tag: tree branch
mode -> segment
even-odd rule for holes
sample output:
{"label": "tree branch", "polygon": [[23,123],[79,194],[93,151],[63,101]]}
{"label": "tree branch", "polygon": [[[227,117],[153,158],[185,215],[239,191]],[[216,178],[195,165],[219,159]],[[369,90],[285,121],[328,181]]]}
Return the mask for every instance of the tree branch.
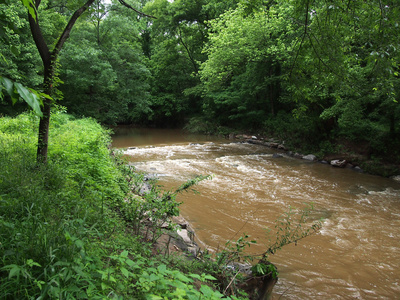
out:
{"label": "tree branch", "polygon": [[134,8],[123,0],[118,0],[121,4],[128,8],[145,17],[154,18],[152,19],[157,19],[156,17],[149,15],[146,14]]}
{"label": "tree branch", "polygon": [[[316,49],[312,40],[312,37],[308,34],[307,34],[309,38],[310,44],[314,52],[318,59],[327,69],[328,70],[335,75],[339,77],[341,76],[336,72],[328,65],[325,62],[320,55]],[[337,59],[330,58],[330,59],[335,60]],[[319,43],[317,39],[315,38],[317,42],[318,43]]]}
{"label": "tree branch", "polygon": [[178,24],[179,40],[184,47],[188,55],[189,59],[193,66],[196,74],[198,73],[198,68],[196,62],[189,49],[183,40],[182,35],[181,29],[180,28]]}
{"label": "tree branch", "polygon": [[41,0],[36,0],[35,2],[34,0],[35,6],[35,7],[37,10],[40,5],[41,1]]}
{"label": "tree branch", "polygon": [[40,28],[37,11],[41,1],[37,0],[36,2],[35,0],[35,16],[34,18],[28,10],[28,18],[33,39],[37,48],[43,63],[45,66],[50,64],[50,58],[51,58],[49,49]]}
{"label": "tree branch", "polygon": [[56,45],[54,48],[53,53],[52,51],[53,56],[57,56],[60,51],[62,48],[65,42],[68,38],[73,27],[77,19],[93,4],[95,0],[88,0],[85,4],[74,12],[69,21],[63,32],[58,40]]}
{"label": "tree branch", "polygon": [[[300,51],[304,42],[305,38],[307,34],[308,23],[309,5],[309,1],[307,1],[306,6],[305,13],[304,32],[297,52],[290,70],[289,75],[289,79],[292,75],[292,73],[296,64]],[[296,43],[297,45],[297,42]]]}

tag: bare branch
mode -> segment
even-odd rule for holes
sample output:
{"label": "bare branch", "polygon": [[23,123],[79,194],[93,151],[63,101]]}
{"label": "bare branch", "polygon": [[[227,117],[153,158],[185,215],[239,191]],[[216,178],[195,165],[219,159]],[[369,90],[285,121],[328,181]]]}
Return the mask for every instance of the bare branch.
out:
{"label": "bare branch", "polygon": [[121,4],[128,8],[145,17],[154,18],[152,19],[157,19],[156,17],[149,15],[146,14],[134,8],[123,0],[118,0]]}

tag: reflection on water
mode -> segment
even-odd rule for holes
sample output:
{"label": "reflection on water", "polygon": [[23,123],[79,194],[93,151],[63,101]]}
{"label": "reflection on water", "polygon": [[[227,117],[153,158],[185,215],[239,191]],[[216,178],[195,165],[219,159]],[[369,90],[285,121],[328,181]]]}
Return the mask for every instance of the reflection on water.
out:
{"label": "reflection on water", "polygon": [[255,145],[216,141],[211,142],[196,136],[188,137],[178,132],[153,130],[144,134],[115,135],[113,144],[117,147],[136,147],[125,152],[137,169],[150,173],[159,174],[160,182],[167,189],[179,186],[183,182],[198,174],[214,174],[213,180],[204,181],[196,188],[202,194],[183,193],[177,199],[185,203],[181,206],[181,213],[193,224],[198,239],[204,247],[215,250],[224,245],[228,239],[237,239],[244,231],[259,243],[250,249],[255,253],[261,253],[268,242],[265,228],[273,228],[276,219],[290,207],[304,208],[304,203],[314,203],[313,219],[325,218],[320,234],[306,238],[295,245],[286,246],[269,259],[279,267],[280,279],[274,290],[276,299],[396,299],[400,294],[400,195],[400,184],[392,180],[309,162],[288,157],[275,158],[271,149]]}

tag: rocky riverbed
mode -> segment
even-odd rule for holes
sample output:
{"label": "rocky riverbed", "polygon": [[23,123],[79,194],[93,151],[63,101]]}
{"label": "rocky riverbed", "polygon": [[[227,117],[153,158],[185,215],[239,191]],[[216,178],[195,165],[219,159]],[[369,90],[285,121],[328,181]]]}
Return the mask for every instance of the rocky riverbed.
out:
{"label": "rocky riverbed", "polygon": [[259,137],[254,135],[238,135],[230,134],[229,139],[253,144],[262,145],[271,148],[277,149],[278,153],[273,156],[278,158],[282,155],[286,155],[300,159],[305,159],[303,160],[318,162],[340,168],[348,168],[358,172],[364,172],[391,178],[400,182],[400,165],[396,164],[384,163],[369,159],[366,155],[347,152],[326,154],[321,157],[319,157],[313,154],[304,154],[290,150],[285,145],[285,143],[276,139],[272,138]]}

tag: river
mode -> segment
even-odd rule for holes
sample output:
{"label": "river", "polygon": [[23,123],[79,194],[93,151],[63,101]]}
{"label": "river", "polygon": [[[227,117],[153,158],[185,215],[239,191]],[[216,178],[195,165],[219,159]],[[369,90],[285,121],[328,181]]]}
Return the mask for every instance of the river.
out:
{"label": "river", "polygon": [[132,164],[139,170],[157,175],[161,183],[167,190],[176,187],[196,175],[212,174],[214,179],[201,182],[196,188],[201,194],[187,193],[180,194],[176,200],[182,201],[181,214],[189,220],[195,230],[197,240],[202,247],[215,251],[223,247],[227,240],[236,240],[245,232],[258,242],[249,249],[250,253],[261,253],[268,243],[266,228],[274,229],[275,221],[291,207],[302,208],[313,202],[314,210],[310,216],[313,220],[324,218],[320,232],[283,248],[269,258],[278,267],[279,280],[274,289],[273,299],[400,299],[400,183],[390,179],[355,172],[349,169],[341,169],[318,163],[285,156],[278,158],[273,155],[276,151],[262,146],[194,135],[187,135],[178,130],[138,129],[117,129],[112,145],[117,148],[135,147],[125,152]]}

